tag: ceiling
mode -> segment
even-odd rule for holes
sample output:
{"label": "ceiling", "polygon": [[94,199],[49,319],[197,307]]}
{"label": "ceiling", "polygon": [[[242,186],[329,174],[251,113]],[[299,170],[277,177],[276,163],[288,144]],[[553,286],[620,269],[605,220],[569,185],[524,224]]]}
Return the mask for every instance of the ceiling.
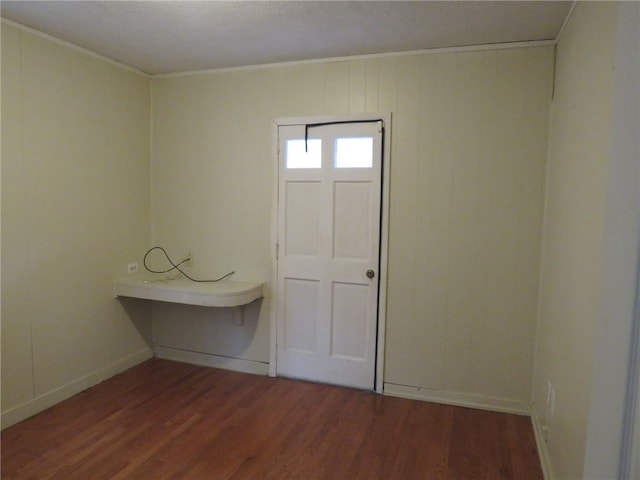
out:
{"label": "ceiling", "polygon": [[81,1],[3,1],[0,6],[3,17],[110,58],[152,75],[316,59],[440,48],[556,39],[573,1],[273,1]]}

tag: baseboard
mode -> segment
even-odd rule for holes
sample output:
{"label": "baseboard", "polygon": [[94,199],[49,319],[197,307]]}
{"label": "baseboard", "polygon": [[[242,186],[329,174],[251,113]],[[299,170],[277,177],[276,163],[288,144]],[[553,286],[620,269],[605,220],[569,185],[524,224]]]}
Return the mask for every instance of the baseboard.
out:
{"label": "baseboard", "polygon": [[530,403],[522,401],[478,395],[436,390],[411,386],[401,385],[390,383],[385,383],[383,394],[391,396],[419,400],[445,404],[486,410],[523,415],[531,416],[531,407]]}
{"label": "baseboard", "polygon": [[263,375],[268,375],[269,371],[269,363],[217,355],[159,346],[154,346],[154,355],[159,358],[187,363],[224,369],[248,373]]}
{"label": "baseboard", "polygon": [[2,413],[0,419],[0,424],[2,429],[6,428],[22,421],[55,405],[107,379],[132,367],[152,357],[153,355],[150,349],[145,349],[128,356],[99,370],[84,376],[69,383],[32,399],[16,407],[10,409]]}
{"label": "baseboard", "polygon": [[535,408],[533,408],[531,416],[535,438],[540,459],[542,469],[545,480],[553,480],[556,478],[553,470],[548,448],[547,449],[547,444],[541,423],[540,423],[536,413]]}

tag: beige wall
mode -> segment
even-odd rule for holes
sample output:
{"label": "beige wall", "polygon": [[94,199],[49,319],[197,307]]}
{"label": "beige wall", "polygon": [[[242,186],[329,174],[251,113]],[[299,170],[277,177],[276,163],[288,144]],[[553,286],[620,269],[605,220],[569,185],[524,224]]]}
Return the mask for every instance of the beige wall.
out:
{"label": "beige wall", "polygon": [[640,418],[640,384],[632,378],[640,379],[640,300],[638,296],[640,228],[640,109],[640,2],[624,2],[617,5],[616,20],[614,65],[612,82],[611,131],[602,260],[600,291],[600,303],[589,405],[589,415],[584,470],[585,478],[603,478],[612,477],[640,479],[640,464],[636,465],[635,474],[631,466],[632,458],[640,459],[640,432],[636,432],[636,440],[633,444],[634,408],[637,409],[636,418]]}
{"label": "beige wall", "polygon": [[[539,327],[534,384],[535,415],[539,424],[548,427],[547,454],[557,478],[620,478],[617,470],[621,445],[624,402],[633,310],[638,234],[637,208],[640,191],[638,184],[638,7],[630,3],[621,7],[613,2],[579,2],[561,37],[557,49],[555,94],[552,105],[539,315]],[[618,15],[631,18],[623,39],[618,38]],[[555,409],[547,405],[547,380],[555,389]]]}
{"label": "beige wall", "polygon": [[[387,390],[400,394],[453,400],[526,410],[529,403],[534,344],[549,101],[553,60],[553,47],[526,48],[374,58],[153,79],[153,116],[152,211],[153,241],[179,256],[188,251],[195,253],[195,273],[212,277],[235,269],[237,278],[271,281],[272,260],[271,232],[275,163],[272,152],[272,119],[282,117],[390,111],[393,116],[391,137],[390,238],[385,382]],[[261,362],[269,362],[268,314],[273,285],[267,285],[267,297],[250,325],[238,328],[225,313],[161,305],[154,306],[154,341],[158,345]]]}
{"label": "beige wall", "polygon": [[2,421],[5,426],[48,406],[150,355],[150,310],[145,305],[115,301],[112,294],[112,279],[125,274],[127,263],[139,260],[150,234],[149,177],[150,79],[42,38],[2,24]]}
{"label": "beige wall", "polygon": [[[298,65],[154,80],[151,128],[147,78],[6,25],[3,29],[2,329],[3,408],[5,424],[146,355],[147,303],[112,301],[111,280],[147,249],[150,217],[153,243],[164,245],[171,252],[193,252],[195,275],[208,276],[237,270],[236,278],[270,280],[272,265],[271,224],[275,163],[272,157],[272,119],[278,117],[373,112],[393,113],[387,352],[385,379],[389,390],[401,395],[454,394],[464,402],[526,409],[531,369],[547,114],[552,60],[551,47],[408,56]],[[272,290],[268,283],[264,300],[249,307],[245,326],[234,325],[230,311],[154,305],[154,344],[262,365],[269,361],[268,315]],[[152,138],[152,168],[148,170],[148,138]],[[149,206],[149,176],[151,180],[151,213]]]}
{"label": "beige wall", "polygon": [[[149,356],[151,313],[147,301],[113,301],[110,282],[141,256],[152,240],[178,255],[194,253],[195,275],[212,276],[236,269],[236,277],[269,281],[272,274],[271,224],[275,165],[272,153],[272,118],[280,117],[373,112],[393,113],[392,147],[386,389],[395,394],[500,408],[525,409],[529,400],[539,271],[542,208],[553,53],[551,47],[417,55],[305,64],[153,80],[3,24],[2,32],[2,425],[9,425]],[[637,70],[620,69],[620,48],[637,55],[638,4],[579,3],[558,47],[546,196],[538,336],[533,394],[536,420],[550,429],[545,454],[559,478],[601,477],[615,468],[621,427],[618,405],[624,401],[624,334],[630,330],[631,277],[636,273],[629,252],[637,246],[636,210],[620,208],[637,198],[637,111],[628,113],[629,92],[637,94]],[[238,369],[269,361],[268,315],[273,291],[268,283],[265,299],[250,306],[245,326],[236,326],[229,311],[156,304],[153,312],[154,344],[231,360]],[[547,379],[555,389],[555,412],[546,405]],[[632,33],[616,40],[617,14]],[[154,151],[150,169],[149,137]]]}

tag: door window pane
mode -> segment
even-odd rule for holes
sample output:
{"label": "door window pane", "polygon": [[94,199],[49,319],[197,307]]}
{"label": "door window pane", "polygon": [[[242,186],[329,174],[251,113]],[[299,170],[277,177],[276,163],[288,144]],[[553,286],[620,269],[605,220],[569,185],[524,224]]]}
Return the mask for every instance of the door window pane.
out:
{"label": "door window pane", "polygon": [[305,151],[305,139],[297,139],[295,140],[287,140],[286,149],[286,169],[321,168],[321,139],[307,139],[307,151]]}
{"label": "door window pane", "polygon": [[373,137],[354,137],[352,138],[336,138],[335,168],[372,168],[373,164]]}

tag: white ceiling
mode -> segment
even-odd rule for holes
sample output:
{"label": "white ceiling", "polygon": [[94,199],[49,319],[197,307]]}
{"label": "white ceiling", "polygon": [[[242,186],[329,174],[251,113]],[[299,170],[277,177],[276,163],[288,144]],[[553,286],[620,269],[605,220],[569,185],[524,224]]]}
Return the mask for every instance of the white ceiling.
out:
{"label": "white ceiling", "polygon": [[0,6],[3,17],[92,51],[150,74],[161,74],[314,59],[475,45],[556,39],[571,6],[571,1],[250,1],[243,0],[227,1],[3,1]]}

